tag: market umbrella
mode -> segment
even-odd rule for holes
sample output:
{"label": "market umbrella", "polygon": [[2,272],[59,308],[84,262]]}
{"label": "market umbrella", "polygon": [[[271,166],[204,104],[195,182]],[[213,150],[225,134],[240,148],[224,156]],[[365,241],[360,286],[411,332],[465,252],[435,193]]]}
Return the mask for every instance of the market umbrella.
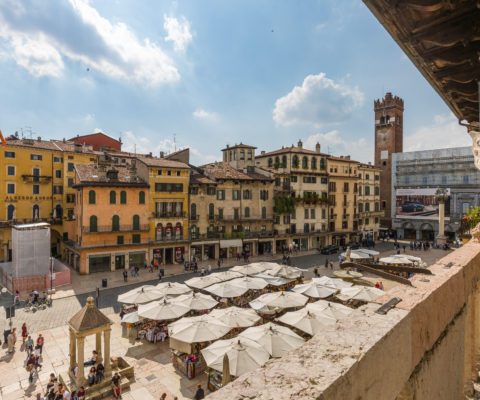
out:
{"label": "market umbrella", "polygon": [[266,281],[269,285],[276,286],[281,286],[289,282],[283,278],[270,275],[265,272],[252,275],[252,277],[259,278],[260,278]]}
{"label": "market umbrella", "polygon": [[266,268],[264,266],[260,265],[262,263],[251,263],[253,264],[242,265],[240,266],[236,266],[230,269],[230,271],[235,272],[241,273],[243,275],[252,275],[263,272]]}
{"label": "market umbrella", "polygon": [[384,264],[401,265],[399,264],[405,265],[412,264],[413,262],[406,258],[402,257],[396,257],[391,256],[387,257],[384,257],[379,259],[379,262],[386,263]]}
{"label": "market umbrella", "polygon": [[326,326],[330,325],[335,324],[336,320],[335,319],[307,309],[308,308],[304,308],[297,311],[288,312],[276,320],[285,324],[296,328],[312,336],[319,332]]}
{"label": "market umbrella", "polygon": [[288,351],[299,347],[304,343],[304,339],[302,338],[287,327],[282,326],[269,322],[269,323],[262,325],[249,328],[237,336],[240,338],[245,338],[250,339],[261,345],[273,357],[281,357]]}
{"label": "market umbrella", "polygon": [[278,291],[280,292],[267,293],[257,298],[258,301],[270,307],[286,308],[297,307],[303,306],[308,301],[307,297],[299,293],[283,291]]}
{"label": "market umbrella", "polygon": [[339,294],[336,295],[336,297],[344,301],[352,299],[355,300],[359,300],[368,302],[373,300],[379,296],[383,295],[385,292],[381,290],[374,287],[362,286],[352,286],[354,287],[346,288],[342,289]]}
{"label": "market umbrella", "polygon": [[413,262],[422,262],[422,259],[419,257],[411,255],[405,254],[396,254],[398,255],[393,255],[390,257],[396,258],[400,258],[409,260]]}
{"label": "market umbrella", "polygon": [[190,279],[184,282],[188,285],[193,288],[199,289],[203,289],[216,283],[222,282],[217,278],[215,277],[211,274],[203,277],[195,277]]}
{"label": "market umbrella", "polygon": [[266,314],[269,315],[274,314],[281,309],[277,307],[270,307],[266,305],[257,299],[255,299],[249,302],[249,306],[254,310],[262,314]]}
{"label": "market umbrella", "polygon": [[229,359],[227,353],[225,353],[224,356],[223,360],[222,379],[222,387],[227,385],[230,381],[231,377],[230,376],[230,370]]}
{"label": "market umbrella", "polygon": [[156,288],[166,295],[174,295],[172,296],[184,294],[191,292],[191,288],[184,284],[176,282],[162,282],[158,284],[157,283]]}
{"label": "market umbrella", "polygon": [[241,308],[232,306],[227,308],[219,309],[212,310],[209,315],[219,320],[231,328],[241,328],[253,326],[253,325],[261,320],[261,318],[253,309],[249,308]]}
{"label": "market umbrella", "polygon": [[351,287],[352,283],[351,282],[347,282],[341,279],[336,278],[332,278],[325,276],[323,276],[319,278],[314,278],[311,280],[317,284],[318,284],[329,287],[339,290],[345,287]]}
{"label": "market umbrella", "polygon": [[358,252],[360,252],[368,254],[372,256],[375,256],[381,254],[377,251],[369,249],[361,248],[353,251]]}
{"label": "market umbrella", "polygon": [[177,340],[187,343],[193,343],[209,341],[217,339],[223,336],[229,332],[231,328],[227,325],[217,319],[212,317],[208,314],[195,317],[185,317],[173,323],[169,324],[168,328],[170,337]]}
{"label": "market umbrella", "polygon": [[[370,258],[370,255],[363,253],[352,251],[350,253],[350,258],[351,260],[360,259],[366,259]],[[341,252],[341,256],[345,258],[347,257],[347,252],[343,252],[342,254]]]}
{"label": "market umbrella", "polygon": [[337,289],[332,288],[324,285],[318,284],[313,281],[305,284],[298,284],[291,290],[297,293],[300,293],[307,296],[315,298],[325,298],[337,292]]}
{"label": "market umbrella", "polygon": [[164,320],[169,320],[178,318],[190,311],[190,308],[185,305],[181,304],[169,299],[168,300],[164,298],[164,299],[139,306],[138,311],[138,315],[141,317],[159,321]]}
{"label": "market umbrella", "polygon": [[180,303],[188,307],[192,310],[207,310],[212,308],[216,306],[218,302],[210,296],[205,294],[193,292],[173,298],[172,301]]}
{"label": "market umbrella", "polygon": [[240,296],[249,290],[245,287],[242,287],[234,285],[229,281],[222,282],[218,283],[203,289],[213,294],[222,298],[231,298]]}
{"label": "market umbrella", "polygon": [[223,371],[223,359],[226,353],[228,357],[230,373],[234,376],[239,376],[245,373],[256,369],[264,365],[270,357],[269,353],[259,344],[251,340],[237,337],[225,340],[219,340],[213,343],[201,351],[206,363],[209,367],[219,371]]}
{"label": "market umbrella", "polygon": [[244,275],[242,273],[230,270],[226,271],[225,271],[213,273],[207,276],[217,279],[220,282],[226,281],[237,278],[241,277]]}
{"label": "market umbrella", "polygon": [[122,303],[133,304],[138,304],[147,303],[161,298],[165,295],[155,287],[151,285],[144,285],[144,286],[131,290],[118,296],[117,301]]}
{"label": "market umbrella", "polygon": [[328,317],[333,318],[337,320],[341,319],[349,315],[353,312],[353,309],[338,303],[325,301],[326,300],[320,300],[313,303],[306,304],[306,309],[312,312],[316,313],[320,313],[325,315]]}
{"label": "market umbrella", "polygon": [[121,323],[136,323],[140,320],[138,315],[138,311],[133,312],[127,313],[122,317]]}
{"label": "market umbrella", "polygon": [[346,279],[352,279],[361,278],[363,275],[360,273],[355,271],[343,270],[337,270],[339,271],[334,271],[334,275],[339,278]]}
{"label": "market umbrella", "polygon": [[278,265],[266,271],[269,275],[282,277],[284,278],[291,279],[295,279],[301,276],[303,272],[299,268],[287,266],[285,265]]}
{"label": "market umbrella", "polygon": [[244,277],[233,279],[232,281],[228,282],[233,285],[243,287],[248,289],[246,290],[260,290],[268,286],[268,282],[263,279],[255,277],[250,277],[244,276]]}

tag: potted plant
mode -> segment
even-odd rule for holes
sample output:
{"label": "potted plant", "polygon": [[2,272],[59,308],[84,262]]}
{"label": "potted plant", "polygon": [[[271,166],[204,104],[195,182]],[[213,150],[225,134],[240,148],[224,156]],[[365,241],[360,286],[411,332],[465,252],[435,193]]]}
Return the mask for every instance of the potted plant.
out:
{"label": "potted plant", "polygon": [[463,217],[457,230],[458,234],[464,243],[471,239],[472,235],[471,234],[471,230],[477,226],[480,222],[480,206],[476,206],[468,209],[466,213]]}

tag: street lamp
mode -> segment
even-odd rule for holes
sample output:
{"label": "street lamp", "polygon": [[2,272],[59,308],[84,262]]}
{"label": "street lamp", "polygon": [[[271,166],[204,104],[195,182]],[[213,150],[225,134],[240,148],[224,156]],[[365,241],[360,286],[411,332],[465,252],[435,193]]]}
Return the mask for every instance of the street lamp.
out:
{"label": "street lamp", "polygon": [[[11,306],[8,306],[9,321],[10,330],[11,330],[13,325],[12,320],[12,314],[14,313],[14,309],[15,305],[14,301],[13,301]],[[5,287],[4,286],[1,290],[2,295],[6,295],[8,292],[7,288]],[[13,297],[14,299],[14,296],[12,292]]]}
{"label": "street lamp", "polygon": [[47,292],[50,296],[50,300],[49,304],[50,308],[53,304],[53,300],[52,296],[55,292],[55,289],[53,289],[53,274],[54,268],[53,270],[54,258],[52,257],[50,257],[50,288]]}

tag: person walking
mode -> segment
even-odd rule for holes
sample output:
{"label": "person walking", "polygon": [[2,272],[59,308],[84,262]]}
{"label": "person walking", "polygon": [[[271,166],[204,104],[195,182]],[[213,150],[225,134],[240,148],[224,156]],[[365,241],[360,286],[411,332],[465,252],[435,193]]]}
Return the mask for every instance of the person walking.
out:
{"label": "person walking", "polygon": [[12,353],[14,351],[15,343],[15,328],[14,327],[7,337],[8,351],[8,353]]}
{"label": "person walking", "polygon": [[42,354],[44,342],[44,337],[41,335],[43,334],[39,334],[37,338],[37,339],[36,343],[40,351],[40,354]]}
{"label": "person walking", "polygon": [[314,268],[314,273],[315,277],[318,277],[319,275],[318,271],[318,267],[316,265]]}
{"label": "person walking", "polygon": [[197,390],[194,396],[194,400],[200,400],[205,398],[205,394],[201,384],[199,383],[197,386]]}
{"label": "person walking", "polygon": [[124,282],[127,282],[128,280],[128,274],[126,270],[124,270],[123,273]]}
{"label": "person walking", "polygon": [[27,353],[28,357],[33,351],[33,347],[34,343],[32,338],[30,337],[32,336],[28,336],[27,340],[25,342],[25,346]]}
{"label": "person walking", "polygon": [[221,265],[221,263],[220,258],[217,262],[217,269],[220,269]]}
{"label": "person walking", "polygon": [[25,343],[26,340],[28,335],[27,331],[27,327],[26,323],[23,323],[21,330],[22,330],[21,335],[22,333],[22,343]]}
{"label": "person walking", "polygon": [[212,268],[211,265],[208,265],[207,271],[208,273],[209,276],[211,273]]}
{"label": "person walking", "polygon": [[328,269],[329,263],[328,265],[329,261],[327,257],[325,260],[325,269]]}

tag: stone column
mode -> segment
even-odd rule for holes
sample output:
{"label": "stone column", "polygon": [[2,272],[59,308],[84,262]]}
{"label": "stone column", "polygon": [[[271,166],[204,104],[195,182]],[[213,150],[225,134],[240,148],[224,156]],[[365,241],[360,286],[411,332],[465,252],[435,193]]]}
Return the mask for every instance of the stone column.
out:
{"label": "stone column", "polygon": [[85,338],[83,337],[78,337],[77,340],[77,346],[78,354],[77,358],[79,370],[78,371],[78,375],[77,382],[81,384],[85,379],[84,357],[84,342]]}
{"label": "stone column", "polygon": [[438,201],[439,207],[439,228],[438,230],[439,232],[436,238],[437,243],[438,245],[442,245],[446,243],[446,237],[444,233],[445,211],[445,202],[448,197],[447,192],[443,189],[438,189],[436,193],[436,200]]}
{"label": "stone column", "polygon": [[102,354],[101,337],[101,332],[97,332],[99,333],[96,333],[96,350],[98,354],[98,359],[100,363],[102,359]]}
{"label": "stone column", "polygon": [[110,327],[104,331],[104,360],[105,374],[107,378],[107,379],[111,372],[110,350],[110,337],[111,329]]}
{"label": "stone column", "polygon": [[70,370],[75,364],[77,359],[76,356],[76,340],[74,332],[70,328]]}

